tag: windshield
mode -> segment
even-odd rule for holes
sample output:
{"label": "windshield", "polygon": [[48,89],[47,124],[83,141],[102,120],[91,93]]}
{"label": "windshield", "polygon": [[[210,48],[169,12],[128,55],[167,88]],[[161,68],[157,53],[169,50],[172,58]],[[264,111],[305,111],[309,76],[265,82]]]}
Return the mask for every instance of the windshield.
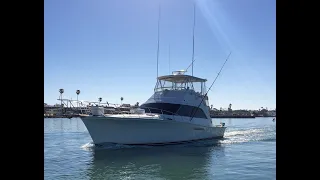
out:
{"label": "windshield", "polygon": [[206,93],[206,89],[205,84],[204,82],[186,82],[188,81],[181,83],[179,81],[179,83],[163,80],[158,80],[156,85],[155,88],[155,92],[157,92],[167,90],[192,90],[201,94],[202,95],[204,95]]}

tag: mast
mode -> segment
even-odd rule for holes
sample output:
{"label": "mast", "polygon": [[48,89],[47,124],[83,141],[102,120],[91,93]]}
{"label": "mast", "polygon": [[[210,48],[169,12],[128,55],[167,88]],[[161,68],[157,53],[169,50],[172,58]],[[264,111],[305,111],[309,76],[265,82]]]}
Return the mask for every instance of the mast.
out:
{"label": "mast", "polygon": [[160,17],[161,13],[160,15],[161,9],[160,5],[159,4],[159,8],[158,23],[158,39],[157,54],[157,79],[158,77],[158,67],[159,53],[159,38],[160,32],[159,31],[160,21]]}
{"label": "mast", "polygon": [[193,69],[194,55],[194,38],[195,24],[195,3],[194,5],[194,16],[193,29],[193,43],[192,56],[192,77],[193,75]]}

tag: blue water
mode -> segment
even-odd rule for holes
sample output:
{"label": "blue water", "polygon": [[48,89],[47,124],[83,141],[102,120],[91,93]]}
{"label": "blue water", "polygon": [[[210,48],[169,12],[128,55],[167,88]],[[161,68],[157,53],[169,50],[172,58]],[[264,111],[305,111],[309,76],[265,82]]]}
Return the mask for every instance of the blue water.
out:
{"label": "blue water", "polygon": [[269,180],[276,179],[276,123],[270,118],[240,119],[212,119],[217,123],[225,121],[227,128],[224,139],[199,142],[181,145],[175,145],[159,147],[139,146],[108,145],[101,148],[94,147],[91,142],[92,141],[86,128],[80,119],[76,118],[70,119],[44,119],[44,180],[52,179],[56,180],[63,179],[94,179],[127,180],[131,179],[170,180],[215,180],[224,179],[249,180],[253,179],[260,180]]}

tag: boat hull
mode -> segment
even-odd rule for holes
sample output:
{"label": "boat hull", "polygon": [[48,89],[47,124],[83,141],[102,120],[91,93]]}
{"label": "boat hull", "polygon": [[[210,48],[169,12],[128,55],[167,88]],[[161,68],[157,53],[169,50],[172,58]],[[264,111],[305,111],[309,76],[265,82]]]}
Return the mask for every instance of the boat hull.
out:
{"label": "boat hull", "polygon": [[206,139],[223,138],[226,127],[206,127],[199,125],[188,123],[177,122],[172,120],[150,119],[128,118],[100,117],[90,117],[81,117],[81,118],[87,129],[93,141],[96,145],[107,143],[127,144],[132,145],[145,145],[168,144],[200,140]]}

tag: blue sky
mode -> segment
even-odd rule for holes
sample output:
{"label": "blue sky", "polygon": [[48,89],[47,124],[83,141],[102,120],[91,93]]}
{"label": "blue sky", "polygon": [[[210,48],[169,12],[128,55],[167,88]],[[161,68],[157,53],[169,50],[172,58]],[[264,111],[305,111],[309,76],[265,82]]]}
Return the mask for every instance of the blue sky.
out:
{"label": "blue sky", "polygon": [[[141,104],[151,96],[156,82],[157,72],[156,68],[157,46],[157,24],[159,3],[161,3],[159,75],[167,75],[173,71],[187,68],[192,61],[192,44],[193,4],[196,3],[195,52],[194,75],[200,77],[208,79],[207,88],[211,85],[230,51],[232,54],[219,77],[209,93],[209,103],[218,108],[227,108],[228,104],[232,104],[233,109],[257,109],[261,107],[276,108],[276,0],[270,0],[109,0],[46,0],[44,8],[44,102],[50,104],[58,103],[59,89],[63,88],[65,92],[62,97],[76,99],[76,90],[81,89],[79,100],[97,101],[100,96],[104,102],[120,103],[120,97],[124,98],[123,103],[133,104],[137,101]],[[169,45],[170,49],[170,64],[169,61]],[[187,74],[192,74],[190,68]]]}

